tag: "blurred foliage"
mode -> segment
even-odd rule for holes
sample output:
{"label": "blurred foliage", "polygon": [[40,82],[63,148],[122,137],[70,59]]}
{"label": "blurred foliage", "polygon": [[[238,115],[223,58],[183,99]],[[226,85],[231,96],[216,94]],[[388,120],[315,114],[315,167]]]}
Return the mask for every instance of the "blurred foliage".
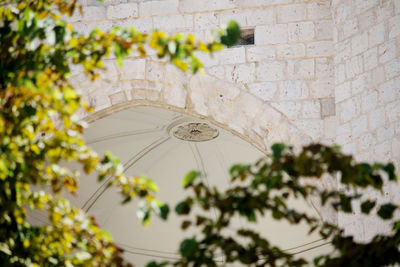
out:
{"label": "blurred foliage", "polygon": [[[357,242],[336,225],[299,211],[290,206],[289,200],[307,201],[313,196],[318,198],[322,206],[330,205],[336,212],[351,213],[357,209],[370,216],[376,216],[383,220],[391,220],[399,207],[391,203],[378,203],[376,199],[368,199],[368,195],[361,195],[363,190],[382,192],[384,183],[397,181],[393,164],[369,163],[357,163],[352,156],[341,153],[338,148],[315,144],[304,147],[299,153],[294,153],[292,148],[282,144],[274,144],[271,148],[272,154],[262,159],[253,165],[235,165],[230,169],[231,181],[229,189],[221,191],[217,188],[210,188],[197,172],[190,172],[183,180],[184,187],[192,193],[175,207],[176,213],[184,218],[181,227],[183,231],[191,227],[198,228],[200,234],[182,241],[179,250],[181,257],[175,262],[149,263],[147,267],[157,267],[170,265],[177,266],[236,266],[240,264],[246,266],[336,266],[367,267],[388,266],[400,263],[400,220],[392,220],[393,229],[386,234],[376,234],[372,240],[364,243]],[[268,216],[277,221],[284,221],[293,225],[306,222],[310,233],[317,231],[323,240],[331,244],[333,253],[318,256],[312,262],[284,251],[263,237],[249,225],[235,231],[231,227],[232,218],[240,216],[250,223],[256,223],[261,217]],[[324,188],[321,179],[327,175],[339,178],[343,189],[330,191]]]}
{"label": "blurred foliage", "polygon": [[[69,202],[57,194],[64,191],[74,194],[78,187],[79,172],[65,167],[66,162],[79,163],[86,174],[97,172],[99,182],[108,177],[113,177],[107,186],[118,186],[125,203],[135,196],[141,199],[142,218],[147,224],[152,210],[162,218],[167,218],[169,208],[153,196],[159,190],[147,177],[127,177],[122,172],[122,166],[117,158],[108,153],[101,157],[84,144],[82,139],[85,123],[78,118],[76,113],[83,109],[91,113],[91,108],[84,102],[68,81],[71,65],[81,65],[89,78],[95,80],[103,66],[103,59],[113,54],[120,65],[125,56],[133,53],[146,57],[146,45],[156,50],[158,56],[168,58],[170,62],[185,71],[189,69],[194,73],[201,70],[201,63],[192,53],[199,50],[210,54],[237,40],[238,25],[232,23],[209,43],[197,42],[193,36],[180,34],[169,36],[160,31],[144,34],[133,28],[115,28],[108,33],[95,29],[87,37],[75,32],[71,26],[61,19],[62,16],[70,16],[81,9],[76,0],[1,0],[0,5],[0,210],[0,266],[129,266],[121,257],[122,250],[115,246],[110,235],[96,225],[94,218],[87,217],[81,209],[71,206]],[[41,227],[30,225],[27,220],[27,209],[46,210],[50,223]]]}

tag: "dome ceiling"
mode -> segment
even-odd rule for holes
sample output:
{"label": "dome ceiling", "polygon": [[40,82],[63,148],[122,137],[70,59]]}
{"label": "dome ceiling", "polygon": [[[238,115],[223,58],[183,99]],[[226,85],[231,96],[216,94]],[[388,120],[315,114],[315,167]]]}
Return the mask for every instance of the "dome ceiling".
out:
{"label": "dome ceiling", "polygon": [[[189,193],[182,189],[182,179],[190,170],[199,170],[209,186],[216,186],[220,189],[228,188],[229,175],[228,170],[234,163],[253,163],[264,155],[259,150],[228,131],[204,121],[186,116],[172,111],[149,107],[138,107],[121,111],[93,122],[86,131],[85,138],[88,144],[100,154],[109,151],[118,156],[123,164],[125,173],[132,176],[144,174],[155,181],[161,190],[157,195],[159,199],[169,204],[172,211],[167,221],[160,220],[154,216],[148,228],[143,227],[136,216],[137,202],[121,205],[121,198],[114,188],[106,189],[104,183],[100,184],[94,176],[82,177],[77,196],[69,197],[72,203],[82,208],[90,214],[95,216],[100,226],[111,232],[117,244],[124,249],[126,258],[137,266],[143,266],[151,260],[174,259],[178,257],[177,251],[180,241],[187,236],[193,236],[194,232],[180,230],[181,219],[174,214],[173,207]],[[329,250],[329,246],[325,245],[318,235],[307,235],[306,225],[291,226],[285,222],[277,222],[265,217],[256,224],[250,224],[238,217],[232,222],[232,230],[244,227],[255,228],[277,245],[291,253],[308,258]],[[291,201],[293,206],[316,216],[317,212],[305,201]],[[43,214],[35,214],[30,220],[38,222]]]}

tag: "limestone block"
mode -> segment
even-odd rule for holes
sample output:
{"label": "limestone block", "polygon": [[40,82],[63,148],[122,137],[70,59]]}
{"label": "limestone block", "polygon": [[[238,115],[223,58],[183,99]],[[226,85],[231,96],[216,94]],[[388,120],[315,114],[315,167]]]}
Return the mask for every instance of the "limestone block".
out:
{"label": "limestone block", "polygon": [[111,104],[106,94],[103,90],[97,90],[92,93],[93,94],[88,95],[88,101],[89,105],[95,108],[95,111],[102,109],[106,107],[109,107]]}
{"label": "limestone block", "polygon": [[336,103],[337,103],[349,98],[351,95],[351,84],[350,82],[346,82],[342,84],[335,87],[335,99]]}
{"label": "limestone block", "polygon": [[262,112],[263,105],[262,101],[258,99],[254,96],[248,93],[244,92],[243,92],[240,97],[237,105],[238,105],[245,115],[250,119],[254,119],[258,113]]}
{"label": "limestone block", "polygon": [[167,65],[164,79],[164,86],[165,84],[164,92],[164,96],[165,100],[168,104],[182,108],[186,106],[186,99],[187,93],[185,89],[185,78],[183,73],[174,66],[170,65]]}
{"label": "limestone block", "polygon": [[379,63],[385,63],[395,58],[396,56],[396,44],[394,40],[386,42],[379,46],[379,51],[378,49],[379,57]]}
{"label": "limestone block", "polygon": [[308,19],[313,20],[319,20],[323,18],[329,18],[331,17],[330,6],[330,2],[328,1],[315,1],[317,2],[313,2],[307,5],[307,9]]}
{"label": "limestone block", "polygon": [[321,104],[319,100],[306,100],[302,102],[302,111],[300,116],[303,118],[308,119],[320,119],[321,117]]}
{"label": "limestone block", "polygon": [[309,89],[305,81],[301,80],[290,80],[288,81],[283,81],[279,82],[279,99],[286,100],[303,99],[308,97],[309,95]]}
{"label": "limestone block", "polygon": [[[219,64],[221,54],[219,53],[210,54],[197,51],[194,54],[202,63],[204,67],[209,67],[214,66]],[[227,49],[223,50],[224,51]]]}
{"label": "limestone block", "polygon": [[108,31],[108,30],[112,29],[113,25],[111,22],[112,21],[98,21],[94,22],[78,22],[73,24],[73,27],[76,32],[83,34],[88,34],[92,31],[97,28],[104,31]]}
{"label": "limestone block", "polygon": [[364,66],[364,70],[367,71],[374,69],[378,64],[378,51],[377,47],[373,47],[365,52],[363,55]]}
{"label": "limestone block", "polygon": [[[265,24],[271,24],[275,22],[275,17],[276,17],[274,8],[270,7],[266,8],[262,8],[250,9],[245,10],[244,14],[242,13],[246,18],[247,24],[246,22],[246,26],[253,26]],[[220,22],[223,23],[223,21]]]}
{"label": "limestone block", "polygon": [[317,57],[332,56],[333,54],[333,42],[331,41],[320,41],[316,42],[312,42],[307,44],[307,56],[310,57]]}
{"label": "limestone block", "polygon": [[337,104],[337,111],[339,111],[340,121],[343,122],[347,122],[353,119],[359,115],[360,111],[359,102],[354,98],[349,98],[342,102]]}
{"label": "limestone block", "polygon": [[336,24],[339,24],[344,22],[352,15],[354,8],[353,3],[350,1],[346,1],[348,2],[342,2],[336,6],[337,7],[333,9],[333,19],[334,19]]}
{"label": "limestone block", "polygon": [[253,46],[249,47],[246,47],[247,53],[247,61],[250,62],[258,62],[267,60],[271,60],[276,58],[276,54],[275,47],[273,46]]}
{"label": "limestone block", "polygon": [[[389,80],[391,81],[386,82],[379,87],[379,95],[380,103],[385,104],[394,101],[396,98],[398,87],[396,87],[395,79]],[[396,84],[399,85],[399,83]]]}
{"label": "limestone block", "polygon": [[127,3],[125,4],[111,5],[107,7],[107,11],[106,9],[108,19],[118,19],[133,18],[138,16],[138,4],[136,3]]}
{"label": "limestone block", "polygon": [[121,78],[122,80],[139,79],[145,79],[146,60],[144,59],[137,59],[133,60],[131,59],[127,59],[123,61],[123,65],[117,70],[120,72]]}
{"label": "limestone block", "polygon": [[271,5],[284,4],[288,4],[293,2],[293,0],[245,0],[247,1],[239,0],[232,0],[232,1],[235,5],[236,6],[240,7],[259,6]]}
{"label": "limestone block", "polygon": [[257,118],[254,123],[260,127],[264,129],[266,129],[270,132],[272,132],[274,128],[279,126],[279,125],[282,121],[282,116],[279,112],[275,110],[270,106],[266,104],[263,105],[262,111],[257,117]]}
{"label": "limestone block", "polygon": [[221,25],[227,24],[229,21],[234,20],[238,22],[241,27],[249,27],[259,25],[267,24],[271,24],[275,23],[275,13],[272,7],[263,8],[259,7],[258,8],[248,9],[242,9],[238,10],[238,9],[220,12],[218,15],[219,21]]}
{"label": "limestone block", "polygon": [[154,28],[160,30],[172,32],[183,31],[193,31],[193,16],[191,15],[170,15],[166,16],[157,16],[153,18]]}
{"label": "limestone block", "polygon": [[391,142],[389,141],[385,141],[385,142],[378,144],[373,147],[373,153],[374,159],[378,160],[381,162],[385,162],[390,161],[391,157]]}
{"label": "limestone block", "polygon": [[304,59],[300,60],[292,60],[288,61],[288,75],[290,79],[310,79],[314,78],[315,72],[315,68],[314,59]]}
{"label": "limestone block", "polygon": [[335,67],[335,84],[340,84],[344,82],[346,77],[345,66],[345,64],[340,64]]}
{"label": "limestone block", "polygon": [[326,79],[318,79],[310,81],[309,80],[309,84],[310,96],[314,98],[323,98],[334,97],[335,95],[335,88],[332,79],[328,79],[324,78]]}
{"label": "limestone block", "polygon": [[105,89],[104,89],[107,95],[109,95],[122,91],[123,89],[122,83],[114,83],[116,84],[112,84],[106,85]]}
{"label": "limestone block", "polygon": [[270,62],[264,61],[266,62],[260,62],[257,68],[257,79],[260,81],[274,81],[283,80],[285,77],[286,67],[286,63],[283,61],[268,61]]}
{"label": "limestone block", "polygon": [[372,29],[370,28],[377,24],[377,22],[376,9],[371,9],[366,12],[361,14],[358,16],[359,24],[361,30],[368,29]]}
{"label": "limestone block", "polygon": [[179,1],[177,0],[166,0],[158,1],[152,0],[154,1],[142,2],[141,2],[139,6],[140,12],[140,17],[149,16],[159,15],[163,14],[178,13],[178,7]]}
{"label": "limestone block", "polygon": [[266,25],[256,26],[255,29],[255,44],[258,45],[269,44],[273,44],[286,43],[287,41],[287,24],[276,24],[274,25]]}
{"label": "limestone block", "polygon": [[[323,20],[315,23],[315,29],[316,37],[318,40],[333,39],[333,30],[334,26],[332,21],[330,20]],[[289,35],[289,40],[290,38],[290,33]]]}
{"label": "limestone block", "polygon": [[377,106],[378,100],[378,93],[374,90],[369,90],[371,91],[366,91],[362,96],[362,101],[361,105],[362,113],[366,113],[372,110]]}
{"label": "limestone block", "polygon": [[351,125],[352,123],[352,137],[355,138],[359,137],[362,134],[367,132],[368,130],[368,120],[366,115],[363,115],[359,117],[353,120],[352,119]]}
{"label": "limestone block", "polygon": [[148,18],[128,19],[127,19],[120,21],[116,21],[112,24],[114,24],[114,26],[125,27],[133,27],[141,31],[146,32],[150,32],[154,27],[153,23],[153,19],[148,17]]}
{"label": "limestone block", "polygon": [[282,59],[287,58],[301,58],[305,56],[305,45],[301,43],[298,43],[294,44],[285,44],[277,46],[277,56]]}
{"label": "limestone block", "polygon": [[152,61],[148,61],[147,64],[146,76],[147,80],[154,81],[162,81],[165,76],[165,70],[166,68],[164,64]]}
{"label": "limestone block", "polygon": [[375,6],[379,5],[380,0],[355,0],[355,10],[357,10],[357,12],[361,13]]}
{"label": "limestone block", "polygon": [[127,101],[127,99],[126,95],[124,91],[120,91],[122,92],[118,92],[109,96],[111,104],[114,105]]}
{"label": "limestone block", "polygon": [[384,66],[379,66],[373,70],[372,73],[372,81],[375,86],[379,84],[380,84],[385,81],[385,75]]}
{"label": "limestone block", "polygon": [[393,123],[399,121],[400,119],[400,105],[397,100],[397,102],[393,102],[385,106],[386,114],[386,118],[387,118],[389,123]]}
{"label": "limestone block", "polygon": [[68,18],[68,21],[89,21],[100,20],[104,20],[106,16],[106,10],[104,6],[83,6],[82,11],[82,15],[79,11],[74,13],[72,17]]}
{"label": "limestone block", "polygon": [[359,28],[358,17],[354,17],[356,18],[350,19],[343,24],[343,36],[344,38],[348,38],[359,32]]}
{"label": "limestone block", "polygon": [[307,16],[307,5],[305,4],[293,4],[289,5],[283,5],[278,7],[278,14],[277,12],[278,23],[283,23],[299,21],[305,20]]}
{"label": "limestone block", "polygon": [[248,85],[249,89],[250,92],[261,99],[265,101],[272,100],[276,97],[276,95],[278,87],[277,82],[260,82],[256,83],[252,83]]}
{"label": "limestone block", "polygon": [[250,122],[243,112],[240,111],[242,110],[237,109],[233,116],[235,118],[229,122],[229,127],[241,134],[244,134],[246,129],[252,128]]}
{"label": "limestone block", "polygon": [[392,17],[389,21],[389,38],[393,38],[399,36],[400,34],[400,15],[396,15],[398,16]]}
{"label": "limestone block", "polygon": [[363,57],[361,56],[356,56],[346,61],[345,67],[346,75],[346,76],[348,79],[353,78],[357,75],[363,72]]}
{"label": "limestone block", "polygon": [[335,43],[334,49],[335,49],[334,59],[334,63],[337,64],[342,63],[351,58],[351,43],[350,39],[344,41]]}
{"label": "limestone block", "polygon": [[351,45],[352,49],[352,56],[358,55],[359,54],[367,50],[368,48],[368,32],[363,32],[363,33],[355,35],[352,39]]}
{"label": "limestone block", "polygon": [[381,107],[371,111],[368,116],[369,128],[370,130],[374,130],[381,126],[385,125],[386,121],[386,112],[384,107]]}
{"label": "limestone block", "polygon": [[219,24],[219,19],[216,12],[210,12],[206,13],[198,13],[194,15],[194,27],[195,31],[204,30],[209,30],[213,28],[217,28]]}
{"label": "limestone block", "polygon": [[385,24],[383,22],[379,24],[374,26],[370,29],[368,33],[369,35],[369,47],[373,47],[377,45],[382,44],[385,40],[385,36],[386,32],[385,28]]}
{"label": "limestone block", "polygon": [[300,41],[309,41],[314,39],[315,35],[315,27],[313,22],[299,22],[295,23],[289,23],[288,26],[288,37],[289,41],[295,42]]}
{"label": "limestone block", "polygon": [[225,66],[217,65],[219,66],[215,66],[208,68],[207,68],[206,72],[212,76],[213,76],[222,80],[224,80],[226,76],[225,75]]}
{"label": "limestone block", "polygon": [[398,1],[394,1],[395,9],[395,14],[400,14],[400,2]]}
{"label": "limestone block", "polygon": [[331,81],[333,81],[333,75],[334,77],[333,68],[334,70],[333,64],[333,60],[330,58],[321,57],[315,59],[316,65],[316,77],[320,79]]}
{"label": "limestone block", "polygon": [[337,127],[338,121],[337,123],[337,118],[333,116],[329,116],[331,117],[326,117],[323,122],[324,126],[323,125],[324,136],[323,140],[327,140],[331,139],[332,145],[334,142],[334,140],[336,136]]}
{"label": "limestone block", "polygon": [[229,9],[234,7],[234,3],[231,2],[233,1],[227,0],[204,0],[200,1],[196,0],[181,0],[180,2],[180,6],[179,8],[181,12],[195,12],[211,10]]}
{"label": "limestone block", "polygon": [[225,73],[227,82],[228,81],[229,81],[237,83],[247,83],[254,82],[255,80],[255,63],[249,63],[247,64],[241,64],[230,66],[226,66]]}
{"label": "limestone block", "polygon": [[386,79],[390,79],[396,76],[400,75],[400,57],[398,57],[385,64],[385,69]]}
{"label": "limestone block", "polygon": [[384,126],[377,129],[377,139],[379,143],[392,139],[395,133],[394,126],[392,125],[386,125],[388,126]]}
{"label": "limestone block", "polygon": [[243,46],[240,47],[232,48],[222,50],[219,56],[220,58],[220,63],[223,64],[237,64],[244,63],[246,62],[246,58],[245,47]]}
{"label": "limestone block", "polygon": [[323,121],[316,119],[303,119],[301,120],[297,120],[296,122],[296,126],[301,130],[309,135],[313,140],[317,140],[321,139],[322,135],[323,125]]}
{"label": "limestone block", "polygon": [[327,117],[336,115],[336,110],[335,99],[331,97],[331,98],[322,99],[320,100],[321,110],[321,117]]}
{"label": "limestone block", "polygon": [[301,102],[297,101],[282,101],[280,102],[271,102],[271,105],[277,109],[281,112],[291,120],[295,120],[299,118],[299,116],[301,116],[302,105]]}
{"label": "limestone block", "polygon": [[367,151],[371,149],[377,142],[375,135],[374,135],[371,133],[366,133],[362,135],[357,139],[358,149],[358,150],[362,151],[367,150]]}
{"label": "limestone block", "polygon": [[363,73],[359,75],[351,82],[352,91],[351,89],[351,91],[352,95],[356,95],[367,89],[370,85],[369,79],[370,81],[370,75],[369,77],[368,73]]}
{"label": "limestone block", "polygon": [[[398,138],[394,138],[392,142],[392,150],[393,154],[395,157],[399,157],[400,155],[400,138],[396,137]],[[398,201],[397,203],[399,203]]]}
{"label": "limestone block", "polygon": [[104,61],[104,70],[103,68],[100,72],[100,78],[104,81],[110,83],[118,81],[119,78],[118,74],[118,70],[116,65],[114,61],[112,60],[108,60]]}

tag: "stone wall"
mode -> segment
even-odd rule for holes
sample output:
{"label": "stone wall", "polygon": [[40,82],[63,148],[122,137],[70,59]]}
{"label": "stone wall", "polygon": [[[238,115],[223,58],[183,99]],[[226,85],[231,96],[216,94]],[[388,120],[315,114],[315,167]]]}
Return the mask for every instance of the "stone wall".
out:
{"label": "stone wall", "polygon": [[[335,50],[334,64],[335,68],[335,98],[337,117],[336,143],[342,146],[345,152],[354,154],[358,160],[372,161],[377,160],[385,162],[390,160],[395,162],[398,168],[400,164],[400,34],[400,0],[395,0],[333,0],[332,5],[332,12],[335,26],[334,30]],[[365,217],[356,212],[356,216],[340,214],[338,223],[349,231],[356,234],[358,239],[362,240],[369,239],[378,231],[383,232],[390,228],[380,221]],[[400,204],[400,186],[387,186],[384,190],[384,196],[375,196],[380,202],[393,201]]]}
{"label": "stone wall", "polygon": [[[153,53],[144,59],[132,54],[119,69],[111,59],[106,61],[106,70],[102,79],[93,84],[87,81],[80,69],[74,69],[71,81],[82,90],[89,102],[95,106],[97,112],[86,119],[90,121],[128,107],[139,105],[151,105],[171,109],[206,119],[235,133],[265,151],[272,142],[281,141],[299,146],[314,141],[341,144],[345,152],[355,154],[359,160],[394,160],[399,166],[400,154],[400,95],[400,0],[183,0],[163,0],[155,1],[135,0],[113,0],[100,3],[94,0],[85,0],[83,15],[76,14],[70,21],[77,30],[86,33],[97,27],[106,31],[115,26],[133,26],[148,33],[153,27],[172,33],[180,32],[191,33],[204,40],[209,38],[211,29],[220,27],[233,18],[245,29],[255,29],[255,45],[242,46],[224,50],[213,57],[199,55],[205,66],[206,75],[193,75],[181,72],[163,60],[157,59]],[[357,213],[349,216],[339,215],[339,224],[362,240],[370,238],[374,232],[387,230],[388,226],[363,217]],[[391,200],[400,203],[398,188],[387,187],[384,197],[375,196],[382,201]],[[327,211],[325,218],[334,220],[335,214]],[[324,186],[335,187],[328,181]]]}
{"label": "stone wall", "polygon": [[264,151],[274,141],[283,141],[295,144],[303,144],[324,139],[332,138],[333,115],[335,115],[333,80],[333,62],[332,23],[328,1],[270,1],[216,0],[212,1],[176,0],[165,0],[161,1],[106,1],[102,4],[95,1],[86,1],[83,15],[76,15],[70,20],[77,30],[86,33],[96,27],[106,30],[116,26],[134,26],[143,31],[149,31],[155,27],[172,33],[179,32],[190,32],[202,39],[208,39],[212,28],[216,29],[233,19],[237,20],[243,28],[253,28],[255,32],[255,45],[245,46],[228,49],[211,57],[199,55],[206,67],[206,75],[197,75],[183,74],[171,66],[153,56],[142,59],[130,57],[121,68],[117,68],[112,60],[106,62],[106,78],[94,84],[86,83],[80,71],[76,70],[72,81],[83,90],[90,102],[95,105],[98,111],[107,109],[115,105],[120,105],[140,101],[183,110],[191,114],[206,117],[246,137]]}

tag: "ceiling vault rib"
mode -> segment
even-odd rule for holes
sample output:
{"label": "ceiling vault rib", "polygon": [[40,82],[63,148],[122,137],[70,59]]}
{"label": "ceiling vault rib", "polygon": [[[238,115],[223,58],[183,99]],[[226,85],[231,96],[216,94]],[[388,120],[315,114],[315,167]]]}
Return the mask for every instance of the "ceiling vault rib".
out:
{"label": "ceiling vault rib", "polygon": [[[150,152],[156,148],[170,139],[170,137],[169,136],[165,136],[158,139],[143,149],[124,164],[123,163],[124,168],[124,172],[128,170],[131,167],[137,162]],[[113,179],[113,176],[109,176],[101,185],[89,198],[84,204],[81,208],[86,212],[88,212],[91,208],[102,195],[103,195],[107,188],[108,183]]]}
{"label": "ceiling vault rib", "polygon": [[123,137],[139,135],[147,134],[152,133],[159,132],[163,131],[163,129],[158,127],[155,127],[157,128],[140,130],[130,131],[124,132],[110,135],[97,138],[90,140],[85,143],[89,144],[93,144],[96,143],[113,139]]}
{"label": "ceiling vault rib", "polygon": [[[208,188],[211,189],[210,183],[209,183],[206,171],[204,164],[204,162],[198,147],[197,144],[198,143],[190,143],[190,147],[194,156],[195,160],[196,160],[196,164],[198,168],[201,172],[201,176],[203,176],[206,182]],[[213,209],[213,214],[214,212],[215,219],[217,219],[217,213],[215,209]]]}

